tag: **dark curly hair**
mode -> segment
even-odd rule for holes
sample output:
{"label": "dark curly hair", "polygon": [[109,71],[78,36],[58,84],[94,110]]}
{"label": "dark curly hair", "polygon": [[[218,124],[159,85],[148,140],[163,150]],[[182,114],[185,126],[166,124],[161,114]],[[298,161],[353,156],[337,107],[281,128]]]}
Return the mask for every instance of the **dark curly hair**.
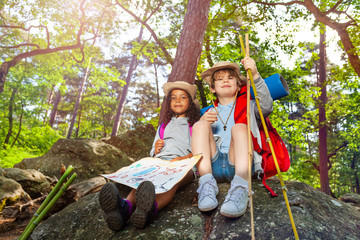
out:
{"label": "dark curly hair", "polygon": [[[159,122],[159,126],[163,123],[165,123],[165,125],[169,123],[172,117],[176,116],[176,115],[171,109],[170,102],[171,104],[171,95],[172,91],[170,91],[164,99],[164,101],[162,105],[163,110],[162,108],[163,115],[160,120]],[[200,111],[198,107],[197,107],[189,93],[185,91],[187,94],[190,101],[189,107],[186,112],[186,117],[188,117],[188,121],[191,127],[192,126],[200,119]]]}

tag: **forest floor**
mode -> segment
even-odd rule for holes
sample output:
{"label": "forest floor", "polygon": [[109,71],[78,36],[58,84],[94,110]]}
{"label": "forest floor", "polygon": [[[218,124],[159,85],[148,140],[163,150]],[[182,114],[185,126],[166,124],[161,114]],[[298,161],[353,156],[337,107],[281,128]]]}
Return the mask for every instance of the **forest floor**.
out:
{"label": "forest floor", "polygon": [[15,212],[11,211],[14,209],[10,209],[5,208],[2,213],[1,211],[0,213],[0,240],[12,240],[19,239],[19,238],[25,229],[33,215],[34,215],[36,211],[40,206],[40,204],[34,204],[34,205],[28,208],[23,212],[20,214],[16,214],[19,212]]}

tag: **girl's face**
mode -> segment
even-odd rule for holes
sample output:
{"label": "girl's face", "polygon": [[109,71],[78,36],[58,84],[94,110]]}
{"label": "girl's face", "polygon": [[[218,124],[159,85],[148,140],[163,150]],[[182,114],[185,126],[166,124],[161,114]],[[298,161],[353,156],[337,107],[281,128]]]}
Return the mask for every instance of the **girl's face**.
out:
{"label": "girl's face", "polygon": [[190,104],[190,99],[187,92],[183,90],[177,89],[175,89],[171,91],[170,100],[171,98],[170,106],[172,111],[179,117],[184,117],[186,116],[186,112]]}

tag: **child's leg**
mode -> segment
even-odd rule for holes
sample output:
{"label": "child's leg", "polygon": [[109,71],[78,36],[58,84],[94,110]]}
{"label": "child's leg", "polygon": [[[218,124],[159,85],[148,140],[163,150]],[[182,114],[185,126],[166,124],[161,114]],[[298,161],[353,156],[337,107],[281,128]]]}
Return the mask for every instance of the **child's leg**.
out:
{"label": "child's leg", "polygon": [[248,140],[247,125],[243,124],[236,124],[232,127],[231,132],[231,142],[229,152],[229,158],[231,162],[235,165],[235,175],[237,175],[246,180],[248,179],[248,166],[249,162],[248,145]]}
{"label": "child's leg", "polygon": [[211,126],[207,121],[199,121],[193,126],[192,135],[192,151],[194,155],[197,154],[202,153],[203,155],[202,159],[198,162],[197,167],[201,176],[199,180],[199,187],[197,191],[199,193],[198,198],[198,208],[202,211],[210,211],[214,209],[218,206],[218,202],[216,198],[217,192],[218,194],[218,189],[216,181],[212,174],[211,159],[216,153],[216,146],[212,131]]}
{"label": "child's leg", "polygon": [[248,202],[248,166],[249,162],[248,147],[248,141],[247,126],[244,124],[237,124],[232,127],[231,134],[232,134],[230,147],[229,152],[229,158],[231,162],[235,165],[235,175],[231,183],[231,186],[225,198],[225,200],[220,210],[221,214],[228,217],[238,217],[244,214],[246,210]]}
{"label": "child's leg", "polygon": [[200,177],[207,174],[212,173],[211,164],[211,157],[215,154],[216,150],[216,146],[212,131],[211,126],[207,121],[199,121],[194,124],[192,131],[192,143],[191,141],[193,155],[201,153],[203,154],[202,159],[198,162],[197,167],[199,171]]}
{"label": "child's leg", "polygon": [[166,192],[161,194],[157,194],[156,196],[156,200],[158,209],[159,210],[166,206],[166,205],[170,203],[174,196],[177,190],[177,189],[190,183],[194,180],[194,174],[192,170],[190,170],[184,178],[173,187],[173,188]]}

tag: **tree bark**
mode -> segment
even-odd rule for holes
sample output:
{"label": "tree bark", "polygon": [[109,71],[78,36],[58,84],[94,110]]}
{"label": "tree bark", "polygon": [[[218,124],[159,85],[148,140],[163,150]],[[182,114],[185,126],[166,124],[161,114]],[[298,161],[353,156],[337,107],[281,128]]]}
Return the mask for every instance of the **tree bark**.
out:
{"label": "tree bark", "polygon": [[326,48],[325,44],[326,38],[326,27],[322,24],[320,24],[320,32],[319,55],[320,58],[319,63],[319,79],[318,83],[321,90],[321,94],[319,98],[319,107],[318,105],[319,111],[319,169],[320,177],[321,191],[329,195],[331,194],[329,185],[328,166],[327,141],[327,135],[326,114],[326,110],[325,108],[327,100],[326,81]]}
{"label": "tree bark", "polygon": [[11,134],[12,136],[13,120],[13,112],[15,95],[17,91],[16,89],[13,89],[9,102],[9,110],[8,114],[9,128],[6,136],[4,141],[3,148],[6,149],[6,147],[8,144],[10,140]]}
{"label": "tree bark", "polygon": [[71,137],[72,132],[75,122],[77,114],[78,108],[79,110],[79,105],[81,100],[84,87],[89,70],[90,65],[91,61],[91,59],[90,57],[89,63],[86,69],[84,77],[80,88],[79,89],[79,93],[76,104],[74,110],[74,111],[71,122],[68,133],[67,138],[68,139],[72,138]]}
{"label": "tree bark", "polygon": [[17,133],[11,146],[11,148],[13,147],[18,140],[21,132],[22,126],[22,121],[24,110],[24,104],[22,104],[20,117],[19,118],[19,126],[18,130],[19,129]]}
{"label": "tree bark", "polygon": [[58,106],[60,102],[62,97],[61,94],[60,89],[57,94],[53,104],[53,108],[51,112],[49,121],[49,125],[53,128],[53,127],[57,113],[58,109]]}
{"label": "tree bark", "polygon": [[189,0],[186,12],[180,37],[173,65],[172,70],[169,76],[168,82],[180,81],[185,81],[194,84],[195,80],[196,71],[200,57],[204,36],[208,21],[208,14],[211,0]]}
{"label": "tree bark", "polygon": [[[127,95],[129,86],[132,76],[134,69],[135,71],[136,65],[136,55],[133,54],[132,56],[130,65],[126,79],[126,84],[123,89],[120,101],[118,105],[117,112],[115,118],[113,127],[111,135],[111,137],[116,135],[119,129],[121,118],[123,112],[123,108],[125,104],[125,102]],[[143,26],[141,26],[139,34],[137,41],[140,43],[143,33]]]}
{"label": "tree bark", "polygon": [[[208,21],[208,16],[210,5],[211,0],[188,0],[187,11],[184,18],[183,27],[180,36],[174,61],[172,66],[172,70],[168,78],[168,82],[185,81],[193,85],[195,82],[196,71],[202,50],[202,46],[207,25]],[[164,114],[163,114],[163,107],[160,114],[160,123],[162,119]]]}

